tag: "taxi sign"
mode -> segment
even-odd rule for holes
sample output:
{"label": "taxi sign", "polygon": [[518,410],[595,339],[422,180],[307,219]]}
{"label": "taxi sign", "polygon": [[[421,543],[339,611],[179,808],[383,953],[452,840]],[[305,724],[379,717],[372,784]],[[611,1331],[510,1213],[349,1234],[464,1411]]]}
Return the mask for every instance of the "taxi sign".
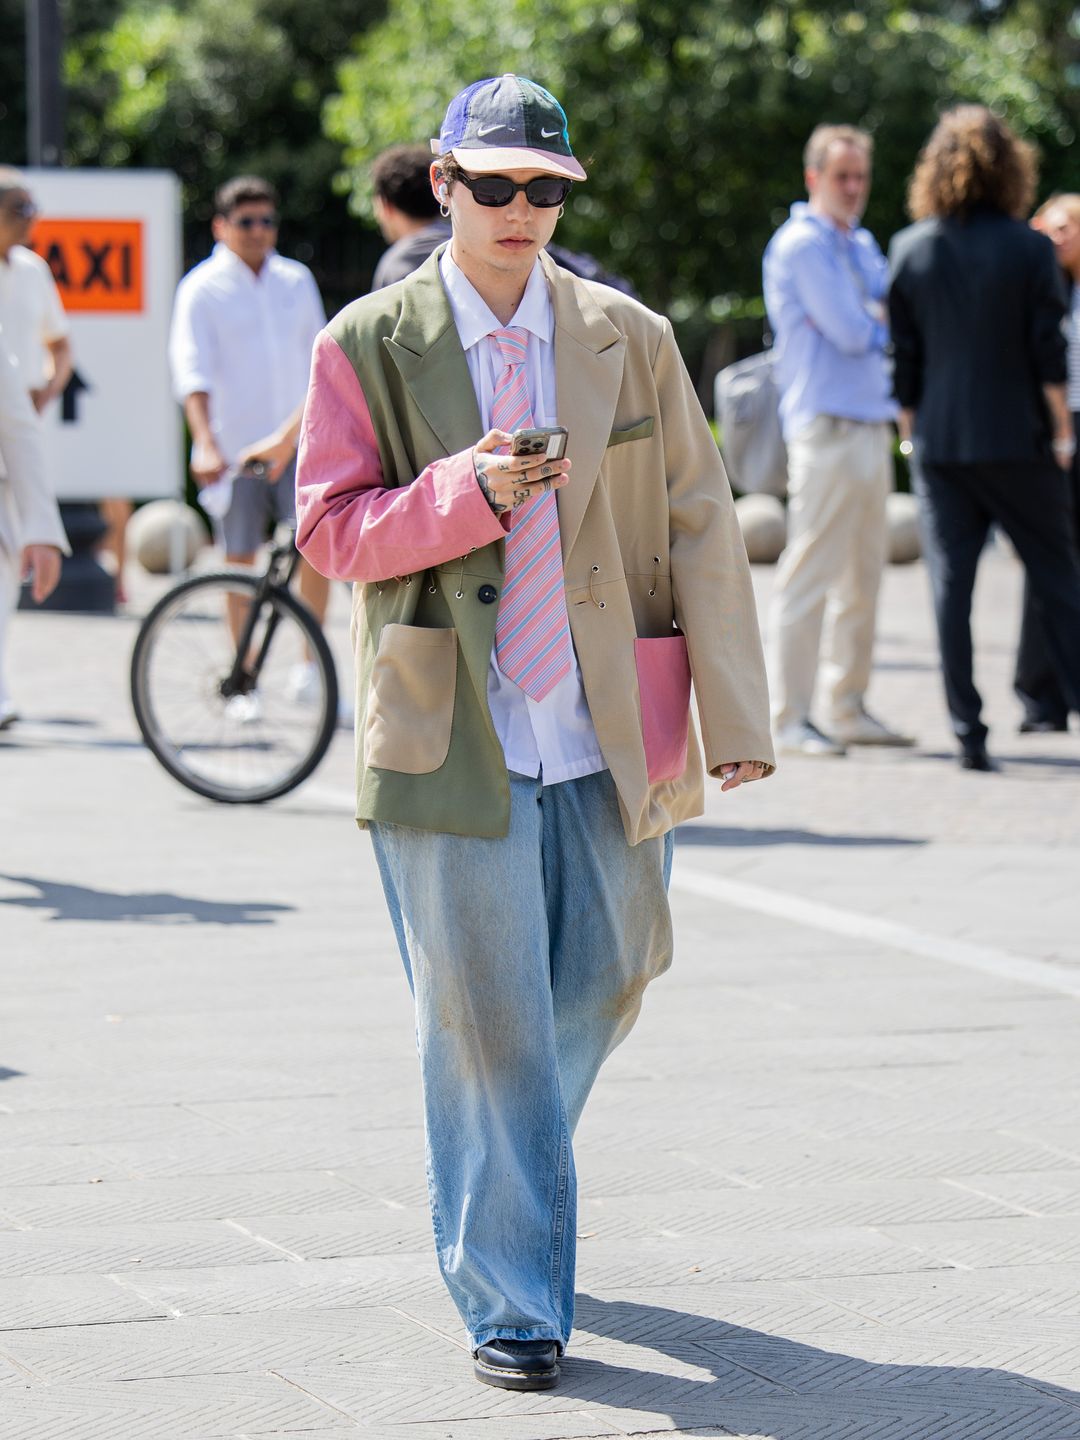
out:
{"label": "taxi sign", "polygon": [[143,221],[135,219],[86,219],[43,217],[35,225],[30,246],[49,263],[66,312],[143,312]]}
{"label": "taxi sign", "polygon": [[43,415],[47,464],[59,499],[73,501],[117,497],[141,500],[183,494],[184,464],[180,410],[172,394],[167,358],[169,322],[175,289],[181,271],[179,181],[170,171],[37,169],[25,172],[29,189],[40,211],[29,238],[30,247],[45,259],[55,279],[70,322],[74,374],[62,399],[49,405]]}

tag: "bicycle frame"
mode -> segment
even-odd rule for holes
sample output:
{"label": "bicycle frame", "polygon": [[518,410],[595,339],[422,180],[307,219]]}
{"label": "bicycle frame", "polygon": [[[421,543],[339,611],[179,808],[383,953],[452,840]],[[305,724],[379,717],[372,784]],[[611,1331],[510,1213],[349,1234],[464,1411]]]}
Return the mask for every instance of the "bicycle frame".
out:
{"label": "bicycle frame", "polygon": [[251,693],[257,686],[259,676],[279,621],[278,611],[272,609],[260,646],[251,664],[245,663],[264,602],[271,593],[288,589],[301,557],[295,546],[295,531],[289,531],[287,538],[277,539],[273,542],[266,568],[260,578],[237,643],[236,657],[232,668],[220,685],[220,692],[224,698]]}

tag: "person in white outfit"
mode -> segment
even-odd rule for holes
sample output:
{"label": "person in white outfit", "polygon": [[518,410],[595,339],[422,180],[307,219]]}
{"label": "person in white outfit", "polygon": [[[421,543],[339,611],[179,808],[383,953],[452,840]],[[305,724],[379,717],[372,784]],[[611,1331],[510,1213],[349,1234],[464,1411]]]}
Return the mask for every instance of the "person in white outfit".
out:
{"label": "person in white outfit", "polygon": [[7,686],[4,661],[9,624],[17,603],[20,583],[24,576],[30,579],[34,603],[43,603],[59,581],[62,554],[70,553],[56,502],[46,478],[43,438],[25,378],[8,344],[0,315],[0,460],[3,472],[0,476],[0,729],[6,729],[19,717]]}
{"label": "person in white outfit", "polygon": [[[230,564],[250,565],[271,521],[289,519],[295,514],[294,465],[284,454],[270,464],[266,479],[244,471],[245,451],[285,434],[306,393],[313,344],[326,319],[315,278],[305,265],[277,254],[278,215],[276,191],[261,177],[241,176],[222,184],[215,197],[214,251],[182,278],[175,299],[168,351],[175,390],[192,434],[191,475],[202,493],[224,481],[222,512],[208,498],[203,505],[215,518],[217,534]],[[324,618],[329,591],[328,582],[303,561],[298,581],[301,595],[320,621]],[[301,674],[294,678],[299,687],[313,677]],[[240,627],[239,611],[230,616],[235,631]]]}

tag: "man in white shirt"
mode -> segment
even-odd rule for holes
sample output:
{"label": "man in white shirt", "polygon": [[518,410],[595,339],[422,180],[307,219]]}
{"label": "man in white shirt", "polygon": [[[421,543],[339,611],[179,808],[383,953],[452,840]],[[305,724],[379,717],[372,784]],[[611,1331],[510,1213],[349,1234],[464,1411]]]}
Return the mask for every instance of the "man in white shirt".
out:
{"label": "man in white shirt", "polygon": [[[314,277],[304,264],[280,256],[275,248],[278,231],[277,195],[267,181],[244,175],[225,183],[215,195],[214,252],[182,279],[177,291],[168,348],[175,392],[183,407],[192,436],[191,474],[200,491],[224,483],[225,513],[215,509],[219,537],[230,563],[251,564],[272,519],[291,519],[294,513],[293,465],[276,463],[270,466],[269,482],[240,470],[242,451],[287,428],[306,393],[312,345],[326,318]],[[305,563],[300,572],[300,592],[321,621],[325,613],[329,584]]]}
{"label": "man in white shirt", "polygon": [[43,603],[59,581],[62,555],[69,550],[56,502],[47,483],[41,427],[28,394],[26,379],[7,343],[6,329],[0,316],[0,730],[6,729],[19,717],[6,685],[4,662],[7,630],[17,603],[20,581],[26,576],[30,581],[33,602]]}
{"label": "man in white shirt", "polygon": [[49,265],[27,246],[38,209],[20,171],[0,166],[0,304],[7,347],[16,358],[27,383],[35,409],[40,413],[64,391],[72,372],[69,326]]}

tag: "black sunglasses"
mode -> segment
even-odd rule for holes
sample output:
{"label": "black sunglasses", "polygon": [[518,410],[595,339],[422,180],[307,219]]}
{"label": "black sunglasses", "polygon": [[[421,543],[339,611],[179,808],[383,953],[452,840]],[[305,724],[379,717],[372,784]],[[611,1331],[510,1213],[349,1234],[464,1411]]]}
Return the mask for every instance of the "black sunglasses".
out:
{"label": "black sunglasses", "polygon": [[525,183],[516,183],[507,177],[499,175],[487,175],[472,177],[460,172],[457,178],[470,190],[476,203],[486,207],[503,207],[509,205],[519,191],[523,191],[529,204],[536,208],[554,208],[563,204],[571,191],[573,181],[559,177],[547,175],[536,177]]}
{"label": "black sunglasses", "polygon": [[246,231],[259,227],[270,229],[278,228],[279,217],[275,214],[256,216],[243,216],[229,221],[236,227]]}
{"label": "black sunglasses", "polygon": [[10,201],[3,207],[7,213],[19,218],[28,219],[32,218],[39,213],[37,205],[31,199],[23,199]]}

